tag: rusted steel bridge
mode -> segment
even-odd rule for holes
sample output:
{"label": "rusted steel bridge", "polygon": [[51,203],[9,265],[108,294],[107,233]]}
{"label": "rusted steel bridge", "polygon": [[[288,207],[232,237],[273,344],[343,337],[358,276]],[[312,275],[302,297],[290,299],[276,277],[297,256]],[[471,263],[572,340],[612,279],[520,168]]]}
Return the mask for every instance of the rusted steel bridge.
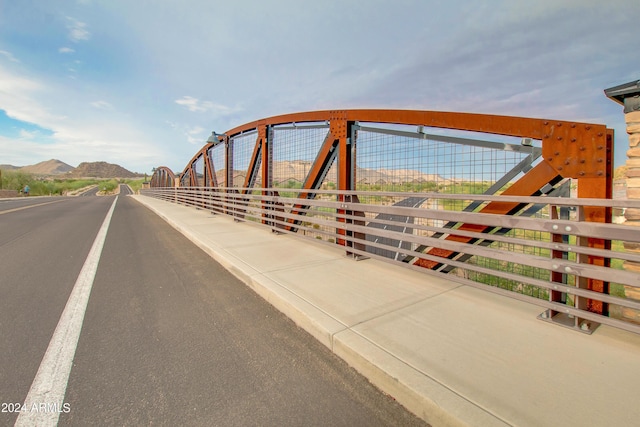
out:
{"label": "rusted steel bridge", "polygon": [[447,274],[449,278],[494,292],[533,302],[548,309],[539,318],[589,333],[601,322],[640,333],[640,326],[624,320],[624,311],[640,309],[640,302],[624,297],[624,286],[640,287],[640,275],[617,268],[626,261],[640,261],[639,256],[622,251],[622,241],[640,243],[637,229],[611,222],[624,208],[640,206],[636,201],[612,200],[613,131],[604,125],[507,116],[411,110],[332,110],[289,114],[257,120],[211,136],[179,175],[164,166],[155,169],[148,195],[195,206],[266,226],[273,231],[297,234],[328,244],[344,245],[346,253],[355,258],[377,258],[431,274]]}

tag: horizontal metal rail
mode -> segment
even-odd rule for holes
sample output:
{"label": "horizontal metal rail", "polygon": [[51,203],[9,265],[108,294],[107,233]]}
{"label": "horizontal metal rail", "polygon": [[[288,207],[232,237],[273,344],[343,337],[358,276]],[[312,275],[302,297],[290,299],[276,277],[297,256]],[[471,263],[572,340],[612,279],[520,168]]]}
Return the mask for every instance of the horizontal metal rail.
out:
{"label": "horizontal metal rail", "polygon": [[[640,255],[622,251],[620,242],[640,243],[640,233],[636,228],[620,224],[583,221],[585,209],[593,207],[624,208],[640,209],[640,201],[626,200],[476,195],[464,194],[419,193],[425,202],[416,207],[394,206],[393,201],[405,199],[416,194],[403,192],[369,192],[314,190],[315,198],[301,200],[300,195],[309,192],[303,189],[265,188],[230,188],[191,187],[187,188],[154,188],[141,191],[144,195],[232,216],[237,220],[252,222],[274,231],[292,234],[326,244],[342,244],[350,256],[375,258],[428,274],[438,275],[485,290],[532,303],[586,322],[602,323],[640,334],[640,325],[623,320],[594,313],[584,308],[581,299],[587,299],[640,311],[640,301],[588,289],[583,285],[588,279],[611,283],[617,286],[640,287],[640,274],[611,267],[614,259],[617,267],[624,261],[640,262]],[[522,206],[541,205],[544,213],[535,217],[446,210],[446,201],[476,202],[480,206],[493,202],[516,203]],[[448,274],[419,266],[418,259],[451,266]],[[571,219],[551,219],[549,212],[557,207],[572,208]],[[587,237],[619,242],[613,248],[589,246]],[[352,200],[372,198],[388,198],[387,204],[358,203]],[[422,248],[438,248],[458,255],[444,258]],[[392,258],[372,253],[372,248],[404,255]],[[562,293],[564,303],[548,296],[552,291]],[[462,225],[473,224],[477,229],[456,229]],[[588,263],[593,257],[606,261]],[[513,289],[531,289],[529,294]],[[471,258],[464,261],[457,260],[463,255]],[[562,236],[564,241],[559,242],[553,237]]]}

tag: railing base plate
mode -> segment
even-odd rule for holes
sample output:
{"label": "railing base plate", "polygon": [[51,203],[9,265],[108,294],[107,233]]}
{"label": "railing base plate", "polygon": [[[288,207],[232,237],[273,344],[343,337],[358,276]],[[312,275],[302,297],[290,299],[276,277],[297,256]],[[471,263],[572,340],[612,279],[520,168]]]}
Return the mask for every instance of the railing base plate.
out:
{"label": "railing base plate", "polygon": [[600,326],[600,323],[580,318],[564,313],[557,312],[550,309],[548,309],[536,317],[540,320],[557,325],[590,335]]}
{"label": "railing base plate", "polygon": [[361,261],[366,260],[371,258],[365,255],[362,255],[349,252],[347,252],[345,256],[352,259],[356,261]]}

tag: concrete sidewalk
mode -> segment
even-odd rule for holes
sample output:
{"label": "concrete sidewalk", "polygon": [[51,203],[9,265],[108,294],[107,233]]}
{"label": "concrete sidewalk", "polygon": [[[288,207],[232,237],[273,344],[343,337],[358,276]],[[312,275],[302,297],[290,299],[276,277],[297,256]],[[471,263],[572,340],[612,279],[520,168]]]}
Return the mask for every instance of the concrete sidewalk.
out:
{"label": "concrete sidewalk", "polygon": [[162,217],[277,308],[406,407],[433,425],[505,426],[637,426],[640,421],[640,336],[602,325],[590,336],[540,321],[535,318],[543,308],[372,259],[356,261],[345,256],[343,248],[325,246],[284,234],[274,234],[255,224],[234,222],[231,218],[142,196],[132,196]]}

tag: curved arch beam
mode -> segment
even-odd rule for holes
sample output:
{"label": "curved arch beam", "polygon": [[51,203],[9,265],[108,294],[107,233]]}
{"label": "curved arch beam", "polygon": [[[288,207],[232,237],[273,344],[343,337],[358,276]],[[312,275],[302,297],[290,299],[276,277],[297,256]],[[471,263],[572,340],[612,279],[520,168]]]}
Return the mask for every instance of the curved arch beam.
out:
{"label": "curved arch beam", "polygon": [[155,169],[154,173],[151,178],[150,183],[150,187],[171,187],[175,186],[175,175],[173,171],[169,168],[165,166],[160,166]]}
{"label": "curved arch beam", "polygon": [[537,139],[543,141],[543,156],[562,176],[580,179],[589,177],[596,178],[607,174],[606,166],[607,128],[603,125],[543,119],[469,113],[410,110],[392,110],[354,109],[352,110],[330,110],[294,113],[275,116],[258,120],[230,129],[226,133],[229,137],[264,126],[271,126],[299,122],[310,122],[327,121],[333,124],[337,121],[352,122],[366,122],[411,125],[479,132],[516,137]]}

